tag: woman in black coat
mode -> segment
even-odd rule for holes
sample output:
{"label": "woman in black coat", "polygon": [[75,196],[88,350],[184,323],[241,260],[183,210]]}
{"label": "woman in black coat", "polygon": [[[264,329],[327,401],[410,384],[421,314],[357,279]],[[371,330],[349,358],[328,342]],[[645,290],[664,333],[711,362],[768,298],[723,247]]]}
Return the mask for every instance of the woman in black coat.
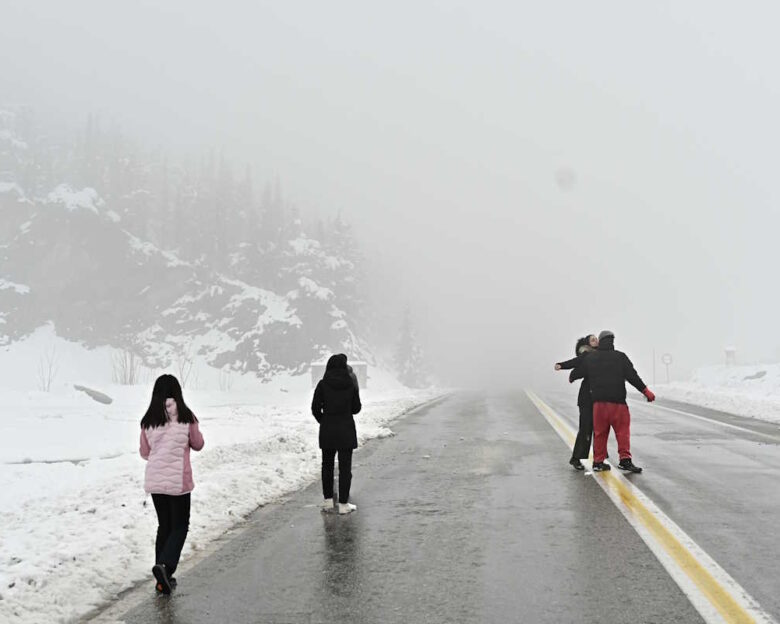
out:
{"label": "woman in black coat", "polygon": [[322,450],[322,482],[324,499],[323,510],[330,511],[334,506],[334,466],[336,453],[339,461],[339,488],[338,511],[342,515],[355,510],[356,506],[348,502],[351,483],[351,470],[352,452],[357,446],[357,435],[353,415],[359,413],[362,407],[356,378],[347,364],[347,355],[339,354],[329,357],[324,375],[315,388],[312,404],[312,413],[320,425],[319,436],[319,445]]}
{"label": "woman in black coat", "polygon": [[[580,460],[589,458],[593,432],[593,404],[588,379],[584,378],[582,382],[578,396],[579,420],[579,428],[569,463],[577,470],[585,470]],[[598,346],[598,339],[594,334],[578,339],[575,348],[576,358],[555,364],[555,370],[561,370],[576,369],[585,357]],[[570,375],[570,383],[575,380]]]}

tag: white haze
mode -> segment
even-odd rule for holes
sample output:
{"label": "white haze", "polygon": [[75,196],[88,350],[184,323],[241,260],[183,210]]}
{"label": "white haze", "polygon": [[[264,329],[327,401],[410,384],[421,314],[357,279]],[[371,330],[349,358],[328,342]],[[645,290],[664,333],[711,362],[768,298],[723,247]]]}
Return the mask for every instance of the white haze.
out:
{"label": "white haze", "polygon": [[650,382],[652,350],[673,353],[678,376],[696,365],[721,361],[723,346],[734,343],[742,360],[772,359],[780,355],[775,316],[780,298],[774,280],[780,219],[776,173],[780,102],[780,44],[775,32],[780,10],[771,2],[515,2],[273,3],[6,1],[0,11],[0,54],[3,61],[0,105],[32,105],[41,117],[74,123],[95,110],[119,121],[127,135],[181,154],[218,147],[237,164],[251,163],[258,177],[277,175],[303,212],[343,212],[354,225],[367,252],[382,261],[379,304],[400,309],[408,298],[431,357],[444,374],[461,382],[512,381],[522,384],[547,380],[553,361],[569,356],[577,335],[610,327]]}

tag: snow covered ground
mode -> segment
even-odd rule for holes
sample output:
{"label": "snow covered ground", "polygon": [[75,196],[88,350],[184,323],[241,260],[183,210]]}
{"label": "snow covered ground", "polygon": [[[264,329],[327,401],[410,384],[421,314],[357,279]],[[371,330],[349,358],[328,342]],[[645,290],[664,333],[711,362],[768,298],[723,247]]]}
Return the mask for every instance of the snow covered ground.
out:
{"label": "snow covered ground", "polygon": [[[138,455],[139,422],[151,395],[151,380],[134,387],[111,385],[109,351],[89,351],[42,331],[25,342],[0,350],[0,593],[0,622],[72,622],[138,581],[149,578],[156,521],[150,498],[143,493],[144,462]],[[246,377],[233,380],[232,390],[218,389],[217,372],[203,370],[197,389],[185,389],[185,398],[200,419],[206,445],[203,451],[192,455],[195,485],[190,533],[183,555],[184,560],[258,507],[311,482],[319,473],[317,427],[308,409],[312,392],[310,376],[279,378],[265,385]],[[400,386],[389,376],[374,369],[362,394],[364,409],[357,418],[360,441],[391,435],[390,423],[408,409],[442,393],[434,390],[411,391]],[[46,351],[57,353],[57,371],[50,393],[40,391],[37,370]],[[115,399],[105,406],[73,389],[74,382],[94,387]],[[360,479],[353,490],[359,498]]]}
{"label": "snow covered ground", "polygon": [[659,386],[657,393],[659,397],[672,399],[744,416],[780,423],[780,364],[767,364],[765,365],[719,366],[702,367],[696,371],[689,382],[675,382]]}

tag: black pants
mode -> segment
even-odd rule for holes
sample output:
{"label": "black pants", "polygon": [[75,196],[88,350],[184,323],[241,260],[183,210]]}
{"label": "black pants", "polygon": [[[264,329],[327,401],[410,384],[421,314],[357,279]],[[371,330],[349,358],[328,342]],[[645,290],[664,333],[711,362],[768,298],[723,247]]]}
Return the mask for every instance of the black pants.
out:
{"label": "black pants", "polygon": [[191,494],[187,493],[182,495],[151,494],[158,519],[158,527],[155,548],[156,564],[165,564],[169,575],[173,575],[177,567],[183,546],[188,532],[190,513]]}
{"label": "black pants", "polygon": [[353,449],[322,449],[322,478],[323,494],[325,499],[333,498],[334,492],[334,467],[335,457],[338,452],[339,472],[339,502],[343,504],[348,503],[352,477],[351,470],[352,457]]}
{"label": "black pants", "polygon": [[592,405],[579,406],[579,427],[572,453],[572,459],[578,460],[587,459],[589,455],[591,446],[593,431],[593,406]]}

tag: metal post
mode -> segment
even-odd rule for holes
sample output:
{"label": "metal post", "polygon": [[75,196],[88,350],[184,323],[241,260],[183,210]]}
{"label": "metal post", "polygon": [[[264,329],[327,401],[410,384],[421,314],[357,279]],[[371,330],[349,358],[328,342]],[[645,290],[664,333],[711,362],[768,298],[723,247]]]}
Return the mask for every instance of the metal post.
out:
{"label": "metal post", "polygon": [[656,386],[656,353],[655,348],[653,348],[652,353],[653,358],[652,369],[653,386]]}
{"label": "metal post", "polygon": [[673,361],[673,356],[669,353],[664,353],[661,358],[662,363],[666,366],[666,371],[667,383],[671,382],[670,381],[670,377],[669,368]]}

